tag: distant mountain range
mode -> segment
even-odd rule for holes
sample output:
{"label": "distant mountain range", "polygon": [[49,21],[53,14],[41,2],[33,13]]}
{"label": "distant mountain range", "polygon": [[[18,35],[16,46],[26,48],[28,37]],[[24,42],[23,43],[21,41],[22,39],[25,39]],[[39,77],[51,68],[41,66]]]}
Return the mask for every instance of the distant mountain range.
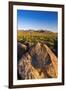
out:
{"label": "distant mountain range", "polygon": [[17,30],[19,31],[30,32],[40,32],[51,33],[56,33],[58,32],[53,32],[49,30],[37,29],[39,30],[30,29],[28,30]]}

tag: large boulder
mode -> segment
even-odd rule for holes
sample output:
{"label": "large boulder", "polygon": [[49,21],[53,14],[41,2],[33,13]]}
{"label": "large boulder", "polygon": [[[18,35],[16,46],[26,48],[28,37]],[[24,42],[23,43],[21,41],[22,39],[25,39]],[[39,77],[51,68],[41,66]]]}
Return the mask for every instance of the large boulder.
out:
{"label": "large boulder", "polygon": [[56,78],[57,76],[57,58],[47,45],[43,44],[42,44],[38,42],[36,45],[29,49],[29,51],[23,55],[21,59],[19,60],[18,67],[18,72],[22,80],[23,79],[35,79],[50,78]]}

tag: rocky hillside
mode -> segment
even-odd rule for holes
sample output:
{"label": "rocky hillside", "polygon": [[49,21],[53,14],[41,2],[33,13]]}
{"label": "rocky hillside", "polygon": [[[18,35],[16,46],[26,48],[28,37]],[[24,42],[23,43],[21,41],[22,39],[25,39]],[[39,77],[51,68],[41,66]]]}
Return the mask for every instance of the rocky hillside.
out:
{"label": "rocky hillside", "polygon": [[[58,63],[57,57],[55,55],[46,44],[43,44],[38,42],[38,43],[30,48],[29,49],[28,51],[27,48],[25,45],[18,44],[19,48],[18,49],[19,53],[18,51],[18,56],[20,56],[18,60],[18,75],[19,75],[18,79],[36,79],[51,78],[56,78],[58,76],[57,69],[58,71],[57,65],[58,67],[57,63],[58,65],[57,61]],[[25,51],[22,50],[25,49]]]}

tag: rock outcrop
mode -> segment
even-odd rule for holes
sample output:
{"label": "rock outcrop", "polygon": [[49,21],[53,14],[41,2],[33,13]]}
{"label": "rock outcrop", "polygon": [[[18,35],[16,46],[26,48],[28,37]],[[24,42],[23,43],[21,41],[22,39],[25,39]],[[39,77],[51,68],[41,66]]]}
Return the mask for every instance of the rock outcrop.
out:
{"label": "rock outcrop", "polygon": [[57,58],[47,45],[43,44],[38,42],[36,45],[29,49],[29,51],[22,56],[23,57],[19,60],[18,67],[18,72],[22,80],[23,79],[35,79],[50,78],[56,78],[58,76],[57,69],[58,71],[57,65],[58,67]]}
{"label": "rock outcrop", "polygon": [[27,49],[26,45],[22,44],[19,42],[17,44],[17,52],[18,62],[21,58],[22,56],[26,51]]}

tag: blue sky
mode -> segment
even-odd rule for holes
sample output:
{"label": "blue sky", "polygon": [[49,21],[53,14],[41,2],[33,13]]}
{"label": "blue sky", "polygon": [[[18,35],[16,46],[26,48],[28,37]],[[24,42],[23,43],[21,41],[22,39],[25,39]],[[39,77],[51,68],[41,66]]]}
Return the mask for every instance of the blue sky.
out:
{"label": "blue sky", "polygon": [[17,22],[18,30],[22,30],[22,29],[26,30],[31,29],[37,30],[38,29],[51,30],[49,31],[57,32],[58,20],[58,13],[57,12],[47,11],[36,11],[32,10],[34,11],[30,10],[17,10]]}

